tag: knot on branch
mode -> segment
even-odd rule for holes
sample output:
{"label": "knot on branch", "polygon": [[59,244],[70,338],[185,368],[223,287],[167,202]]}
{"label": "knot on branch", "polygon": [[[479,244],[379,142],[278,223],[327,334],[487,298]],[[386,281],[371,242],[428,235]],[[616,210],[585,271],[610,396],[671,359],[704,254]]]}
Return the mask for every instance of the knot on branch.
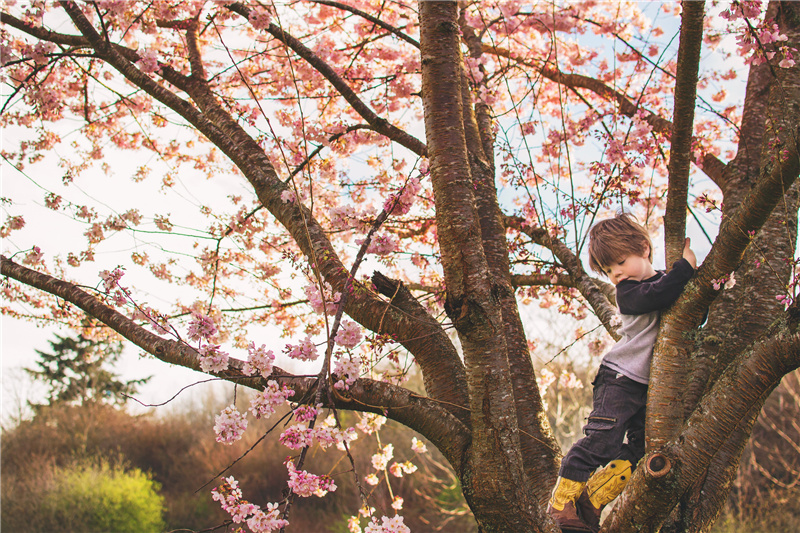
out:
{"label": "knot on branch", "polygon": [[455,297],[448,293],[444,304],[444,311],[453,323],[457,331],[465,336],[474,342],[479,342],[484,341],[492,337],[495,333],[495,328],[486,312],[479,303],[468,297],[461,296]]}
{"label": "knot on branch", "polygon": [[436,28],[438,31],[454,33],[460,30],[457,24],[451,21],[445,21],[438,23]]}
{"label": "knot on branch", "polygon": [[664,476],[670,472],[672,467],[670,459],[664,454],[656,452],[646,459],[645,468],[648,474],[654,478],[659,478]]}
{"label": "knot on branch", "polygon": [[404,288],[402,281],[392,279],[384,275],[378,271],[374,271],[371,279],[373,284],[379,293],[393,300]]}

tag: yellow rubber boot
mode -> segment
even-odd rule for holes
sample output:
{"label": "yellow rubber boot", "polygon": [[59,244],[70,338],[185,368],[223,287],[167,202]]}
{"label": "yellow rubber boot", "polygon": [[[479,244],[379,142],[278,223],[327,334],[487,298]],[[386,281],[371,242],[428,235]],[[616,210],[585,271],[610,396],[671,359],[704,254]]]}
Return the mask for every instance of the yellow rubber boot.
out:
{"label": "yellow rubber boot", "polygon": [[632,472],[632,463],[625,460],[615,460],[610,463],[592,475],[588,481],[586,487],[591,504],[600,509],[615,499],[624,489]]}
{"label": "yellow rubber boot", "polygon": [[572,531],[577,531],[592,532],[590,526],[581,519],[578,514],[576,505],[576,501],[584,490],[586,483],[559,477],[552,497],[549,502],[548,508],[548,512],[556,522],[563,529],[568,529]]}
{"label": "yellow rubber boot", "polygon": [[618,496],[625,488],[632,472],[632,463],[625,460],[615,460],[593,474],[589,479],[584,490],[577,501],[577,506],[580,510],[581,516],[589,525],[592,531],[599,531],[601,514],[604,507]]}

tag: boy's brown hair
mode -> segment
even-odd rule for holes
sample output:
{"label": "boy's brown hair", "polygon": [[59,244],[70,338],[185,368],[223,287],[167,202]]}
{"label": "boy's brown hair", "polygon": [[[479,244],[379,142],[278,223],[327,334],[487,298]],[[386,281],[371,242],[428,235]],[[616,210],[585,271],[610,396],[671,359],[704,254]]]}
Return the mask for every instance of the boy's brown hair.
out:
{"label": "boy's brown hair", "polygon": [[623,257],[632,254],[643,256],[645,251],[649,250],[648,259],[652,262],[653,252],[650,237],[646,229],[637,222],[634,217],[627,213],[619,213],[613,218],[602,220],[592,227],[589,233],[590,240],[589,245],[589,261],[591,269],[605,276],[604,268],[609,266]]}

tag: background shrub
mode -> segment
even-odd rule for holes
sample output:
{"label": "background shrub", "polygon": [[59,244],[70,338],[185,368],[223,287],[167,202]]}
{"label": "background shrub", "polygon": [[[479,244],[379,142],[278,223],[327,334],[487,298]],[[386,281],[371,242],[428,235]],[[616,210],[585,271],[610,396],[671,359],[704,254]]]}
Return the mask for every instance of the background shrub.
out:
{"label": "background shrub", "polygon": [[126,470],[119,465],[113,467],[104,461],[94,464],[78,463],[64,467],[50,465],[39,469],[28,479],[20,479],[19,474],[13,474],[16,479],[8,480],[4,475],[3,484],[13,483],[15,490],[3,490],[2,528],[9,531],[52,532],[149,532],[159,532],[164,530],[162,515],[164,503],[163,497],[158,494],[158,484],[137,468]]}

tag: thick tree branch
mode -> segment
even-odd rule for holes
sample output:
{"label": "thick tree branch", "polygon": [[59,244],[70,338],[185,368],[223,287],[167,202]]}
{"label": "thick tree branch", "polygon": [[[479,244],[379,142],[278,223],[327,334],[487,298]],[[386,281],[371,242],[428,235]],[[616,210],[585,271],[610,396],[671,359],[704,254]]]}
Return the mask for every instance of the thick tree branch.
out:
{"label": "thick tree branch", "polygon": [[[461,53],[458,20],[458,5],[454,2],[432,2],[420,1],[419,5],[422,66],[422,92],[431,176],[437,210],[436,217],[446,289],[445,309],[454,324],[463,348],[471,413],[472,445],[469,451],[468,468],[461,476],[464,492],[480,523],[486,520],[507,524],[506,529],[537,531],[543,521],[542,510],[527,479],[522,458],[513,384],[509,374],[508,346],[501,303],[503,279],[495,279],[483,245],[483,233],[474,190],[482,176],[472,176],[473,159],[479,159],[482,151],[471,154],[469,148],[475,137],[473,123],[464,107],[463,57]],[[485,482],[477,476],[496,479],[505,478],[508,482],[494,488],[495,497],[486,499],[477,488]]]}
{"label": "thick tree branch", "polygon": [[[247,376],[242,371],[243,361],[231,359],[229,368],[221,372],[203,372],[198,352],[186,343],[161,337],[153,333],[73,284],[33,270],[0,256],[0,274],[58,297],[78,307],[89,316],[98,320],[146,352],[165,362],[208,374],[257,390],[263,390],[267,383],[265,378]],[[333,406],[342,409],[379,413],[410,427],[432,441],[450,460],[455,460],[454,466],[458,465],[468,442],[468,433],[465,426],[439,402],[420,396],[400,387],[367,379],[360,379],[343,395],[337,395]],[[309,394],[316,386],[316,378],[296,377],[275,366],[271,379],[278,379],[296,391],[295,399],[308,397],[312,402],[315,395]]]}
{"label": "thick tree branch", "polygon": [[[493,140],[485,138],[486,132],[481,129],[475,109],[469,80],[462,65],[461,72],[462,117],[470,163],[476,207],[481,234],[481,241],[491,277],[492,289],[496,296],[501,310],[505,341],[513,388],[522,455],[527,477],[541,481],[534,485],[535,496],[543,506],[550,496],[550,488],[555,482],[561,452],[547,420],[542,400],[537,387],[531,386],[536,381],[529,349],[511,281],[507,239],[502,212],[498,203],[493,158],[487,157],[486,149],[493,150]],[[466,23],[463,9],[458,21],[463,33],[474,33]],[[482,52],[480,46],[476,46],[471,52],[476,59]]]}
{"label": "thick tree branch", "polygon": [[800,333],[798,329],[800,309],[792,306],[752,348],[742,353],[724,373],[673,439],[669,440],[644,459],[644,467],[635,470],[630,483],[631,489],[622,494],[617,511],[611,519],[610,529],[617,531],[655,532],[680,498],[707,469],[716,454],[725,444],[732,432],[751,415],[754,408],[760,408],[768,395],[778,384],[783,376],[800,366]]}
{"label": "thick tree branch", "polygon": [[543,228],[531,228],[525,219],[507,216],[505,220],[506,226],[513,228],[527,235],[537,244],[549,249],[567,271],[572,279],[576,287],[584,298],[589,304],[610,335],[616,340],[620,338],[618,331],[619,326],[616,319],[617,312],[610,300],[606,295],[608,288],[597,282],[587,274],[583,268],[579,258],[564,244],[556,238],[551,237],[547,230]]}
{"label": "thick tree branch", "polygon": [[704,1],[692,1],[683,4],[677,66],[677,76],[675,88],[672,131],[670,138],[670,158],[668,166],[669,175],[667,201],[664,218],[666,261],[667,267],[682,257],[686,225],[688,187],[692,148],[694,115],[700,56],[703,35]]}
{"label": "thick tree branch", "polygon": [[[427,152],[425,144],[409,134],[380,117],[366,104],[359,97],[337,73],[301,42],[271,22],[265,30],[286,45],[312,66],[328,80],[363,119],[377,132],[405,147],[420,156],[425,156]],[[227,6],[227,8],[247,19],[250,13],[249,8],[240,3],[234,3]]]}

